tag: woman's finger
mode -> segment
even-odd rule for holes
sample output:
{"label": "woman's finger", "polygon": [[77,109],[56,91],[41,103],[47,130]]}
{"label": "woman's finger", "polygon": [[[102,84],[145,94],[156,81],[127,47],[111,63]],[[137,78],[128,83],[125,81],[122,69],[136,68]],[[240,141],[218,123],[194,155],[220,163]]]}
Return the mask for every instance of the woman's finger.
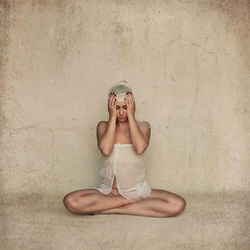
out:
{"label": "woman's finger", "polygon": [[112,104],[112,96],[110,96],[109,99],[108,104],[110,108]]}
{"label": "woman's finger", "polygon": [[112,107],[114,107],[116,103],[116,96],[113,96],[112,103]]}
{"label": "woman's finger", "polygon": [[131,93],[130,96],[131,102],[135,101],[134,100],[133,95]]}
{"label": "woman's finger", "polygon": [[109,96],[109,100],[111,100],[113,96],[112,92]]}
{"label": "woman's finger", "polygon": [[109,103],[109,105],[112,109],[113,103],[114,96],[112,96],[114,95],[110,96]]}
{"label": "woman's finger", "polygon": [[129,105],[131,103],[129,94],[128,94],[127,98]]}
{"label": "woman's finger", "polygon": [[111,97],[110,95],[107,102],[108,107],[110,107]]}

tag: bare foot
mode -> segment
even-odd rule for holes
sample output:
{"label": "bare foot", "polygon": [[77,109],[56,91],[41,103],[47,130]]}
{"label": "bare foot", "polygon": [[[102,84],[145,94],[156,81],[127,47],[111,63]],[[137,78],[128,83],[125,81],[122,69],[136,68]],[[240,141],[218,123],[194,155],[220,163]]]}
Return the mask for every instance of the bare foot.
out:
{"label": "bare foot", "polygon": [[[115,207],[117,208],[113,208],[105,210],[94,212],[93,211],[93,215],[96,214],[116,214],[120,212],[118,212],[120,207]],[[140,200],[141,200],[141,198],[137,198],[139,199],[128,200],[128,203],[125,205],[136,202]]]}

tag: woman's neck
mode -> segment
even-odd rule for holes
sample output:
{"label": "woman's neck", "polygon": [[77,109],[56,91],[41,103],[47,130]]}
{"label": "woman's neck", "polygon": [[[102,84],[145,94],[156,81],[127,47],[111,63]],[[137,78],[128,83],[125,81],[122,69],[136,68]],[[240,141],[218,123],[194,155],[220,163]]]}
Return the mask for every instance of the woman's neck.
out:
{"label": "woman's neck", "polygon": [[127,125],[128,125],[128,121],[127,120],[123,122],[120,122],[117,120],[116,124],[119,129],[121,130],[125,130]]}

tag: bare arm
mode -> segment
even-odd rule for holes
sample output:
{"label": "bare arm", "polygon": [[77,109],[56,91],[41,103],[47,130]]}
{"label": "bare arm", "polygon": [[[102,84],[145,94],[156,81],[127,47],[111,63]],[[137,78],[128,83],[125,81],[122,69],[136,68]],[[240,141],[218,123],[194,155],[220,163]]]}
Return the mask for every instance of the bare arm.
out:
{"label": "bare arm", "polygon": [[99,122],[97,126],[97,133],[98,147],[102,153],[103,155],[107,156],[112,152],[114,143],[115,141],[116,120],[116,117],[112,116],[109,120],[108,123],[104,122]]}
{"label": "bare arm", "polygon": [[131,136],[132,143],[137,154],[141,154],[145,151],[149,144],[150,134],[150,128],[144,129],[141,131],[135,119],[135,102],[132,93],[128,93],[125,102],[127,106],[127,113],[128,117],[129,125]]}
{"label": "bare arm", "polygon": [[109,119],[108,123],[107,123],[103,121],[98,123],[97,128],[97,133],[98,147],[102,153],[106,156],[107,156],[112,152],[115,140],[116,120],[116,96],[114,95],[110,95],[109,98],[108,103]]}
{"label": "bare arm", "polygon": [[129,121],[129,125],[131,136],[132,143],[137,153],[137,154],[141,154],[145,151],[149,144],[150,134],[150,128],[142,132],[138,126],[134,116],[133,115],[129,115],[128,117]]}

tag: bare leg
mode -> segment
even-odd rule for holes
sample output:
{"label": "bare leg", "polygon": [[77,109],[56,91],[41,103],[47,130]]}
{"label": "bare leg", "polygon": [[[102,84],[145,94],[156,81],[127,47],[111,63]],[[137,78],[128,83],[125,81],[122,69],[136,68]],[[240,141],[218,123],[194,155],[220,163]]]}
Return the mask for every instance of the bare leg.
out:
{"label": "bare leg", "polygon": [[174,216],[180,213],[185,209],[186,203],[184,199],[178,195],[164,190],[156,189],[152,189],[152,191],[148,197],[141,199],[129,200],[119,195],[115,196],[111,193],[107,195],[101,194],[98,190],[81,190],[73,192],[65,196],[64,200],[64,204],[67,209],[74,213],[79,214],[122,214],[139,215],[151,217],[167,217]]}
{"label": "bare leg", "polygon": [[[136,203],[129,204],[115,208],[108,210],[101,211],[100,213],[105,214],[113,213],[120,214],[125,214],[136,215],[152,217],[167,217],[165,211],[166,202],[162,200],[152,198],[154,199],[143,200],[135,202]],[[159,208],[163,208],[162,210]],[[169,215],[171,214],[170,212]]]}
{"label": "bare leg", "polygon": [[[151,199],[143,200],[135,202],[136,203],[129,204],[119,207],[108,210],[107,210],[100,212],[104,214],[111,213],[122,214],[137,215],[151,217],[166,217],[175,216],[176,214],[176,209],[171,207],[171,205],[167,202],[160,199],[153,198]],[[165,211],[168,210],[168,212]]]}
{"label": "bare leg", "polygon": [[[123,214],[138,215],[152,217],[168,217],[175,216],[183,211],[186,205],[185,200],[181,197],[173,193],[168,192],[163,190],[154,190],[152,194],[148,198],[140,200],[136,202],[111,209],[100,211],[94,214]],[[155,197],[158,196],[165,199],[155,198],[149,198],[151,197]]]}
{"label": "bare leg", "polygon": [[111,193],[107,195],[105,195],[96,190],[80,190],[71,193],[65,196],[63,201],[66,208],[72,212],[78,214],[86,214],[93,213],[104,210],[110,209],[132,203],[136,201],[137,200],[128,200],[121,196],[115,196]]}

